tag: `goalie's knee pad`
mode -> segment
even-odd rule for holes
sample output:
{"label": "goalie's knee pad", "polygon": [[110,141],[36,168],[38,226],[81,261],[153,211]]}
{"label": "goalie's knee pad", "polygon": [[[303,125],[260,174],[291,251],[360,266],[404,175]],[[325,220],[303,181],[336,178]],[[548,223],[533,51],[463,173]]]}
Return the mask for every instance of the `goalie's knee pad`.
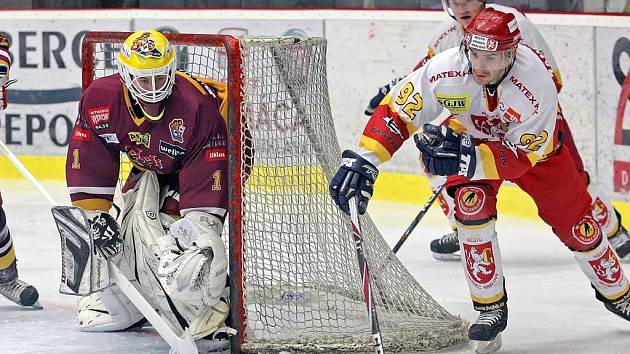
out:
{"label": "goalie's knee pad", "polygon": [[121,291],[116,284],[99,292],[80,298],[77,305],[78,309],[78,317],[80,329],[83,331],[95,332],[116,331],[127,329],[144,322],[144,317],[131,302]]}

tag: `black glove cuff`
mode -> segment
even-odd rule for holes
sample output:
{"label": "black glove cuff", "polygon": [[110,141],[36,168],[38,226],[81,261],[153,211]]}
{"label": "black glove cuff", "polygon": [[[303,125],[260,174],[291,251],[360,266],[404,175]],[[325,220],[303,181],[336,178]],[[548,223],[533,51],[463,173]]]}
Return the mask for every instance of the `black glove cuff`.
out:
{"label": "black glove cuff", "polygon": [[476,168],[476,153],[474,141],[471,135],[467,133],[460,134],[460,138],[461,136],[459,152],[460,153],[459,160],[459,169],[458,174],[465,177],[471,179],[474,175]]}
{"label": "black glove cuff", "polygon": [[369,180],[374,183],[379,173],[378,169],[371,163],[353,151],[349,150],[345,150],[342,154],[342,167],[360,174]]}

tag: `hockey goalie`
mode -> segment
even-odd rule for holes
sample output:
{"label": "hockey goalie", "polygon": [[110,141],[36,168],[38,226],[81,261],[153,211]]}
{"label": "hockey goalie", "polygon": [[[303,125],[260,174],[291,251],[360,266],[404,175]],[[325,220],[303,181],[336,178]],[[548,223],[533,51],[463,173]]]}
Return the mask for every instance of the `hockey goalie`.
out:
{"label": "hockey goalie", "polygon": [[[117,267],[176,333],[188,332],[199,343],[209,339],[215,343],[235,332],[225,325],[229,310],[227,283],[227,257],[221,234],[227,210],[227,163],[225,113],[221,109],[224,96],[222,89],[176,70],[176,53],[165,36],[156,31],[138,31],[125,40],[118,58],[118,73],[94,81],[84,92],[68,148],[66,168],[67,183],[73,208],[53,211],[62,239],[63,272],[61,291],[84,296],[78,302],[79,327],[84,331],[116,331],[128,329],[144,323],[143,316],[110,278],[103,264],[110,262]],[[126,153],[133,167],[122,189],[124,205],[117,221],[109,214],[118,180],[121,153]]]}

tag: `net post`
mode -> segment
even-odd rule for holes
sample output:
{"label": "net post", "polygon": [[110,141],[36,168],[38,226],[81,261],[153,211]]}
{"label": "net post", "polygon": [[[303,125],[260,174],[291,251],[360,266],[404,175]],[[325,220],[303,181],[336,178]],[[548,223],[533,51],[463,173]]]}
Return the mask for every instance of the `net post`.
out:
{"label": "net post", "polygon": [[227,124],[228,138],[228,154],[229,206],[229,253],[231,316],[232,325],[239,331],[231,340],[231,347],[232,353],[241,353],[241,346],[246,340],[247,321],[244,286],[243,225],[243,206],[242,202],[243,188],[241,179],[242,173],[242,145],[241,132],[243,123],[241,113],[242,94],[241,89],[242,85],[241,66],[242,60],[239,40],[227,35],[223,43],[228,57],[228,120]]}

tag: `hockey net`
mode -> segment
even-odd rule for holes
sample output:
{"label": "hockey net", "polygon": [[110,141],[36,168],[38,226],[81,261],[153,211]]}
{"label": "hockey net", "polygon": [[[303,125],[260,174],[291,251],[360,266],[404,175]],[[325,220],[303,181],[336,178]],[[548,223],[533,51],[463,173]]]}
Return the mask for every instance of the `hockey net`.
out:
{"label": "hockey net", "polygon": [[[232,324],[239,332],[232,340],[235,351],[372,352],[371,335],[349,219],[332,202],[328,193],[328,181],[340,163],[340,154],[329,104],[326,76],[326,41],[322,38],[234,38],[230,36],[167,34],[178,53],[178,68],[193,75],[226,83],[228,87],[228,116],[230,192],[229,214],[224,235],[229,234]],[[366,254],[371,270],[371,283],[386,351],[407,352],[436,350],[465,343],[465,323],[442,308],[418,283],[394,255],[367,215],[362,218]],[[92,32],[86,35],[83,46],[83,88],[93,80],[116,72],[115,56],[128,33]]]}

